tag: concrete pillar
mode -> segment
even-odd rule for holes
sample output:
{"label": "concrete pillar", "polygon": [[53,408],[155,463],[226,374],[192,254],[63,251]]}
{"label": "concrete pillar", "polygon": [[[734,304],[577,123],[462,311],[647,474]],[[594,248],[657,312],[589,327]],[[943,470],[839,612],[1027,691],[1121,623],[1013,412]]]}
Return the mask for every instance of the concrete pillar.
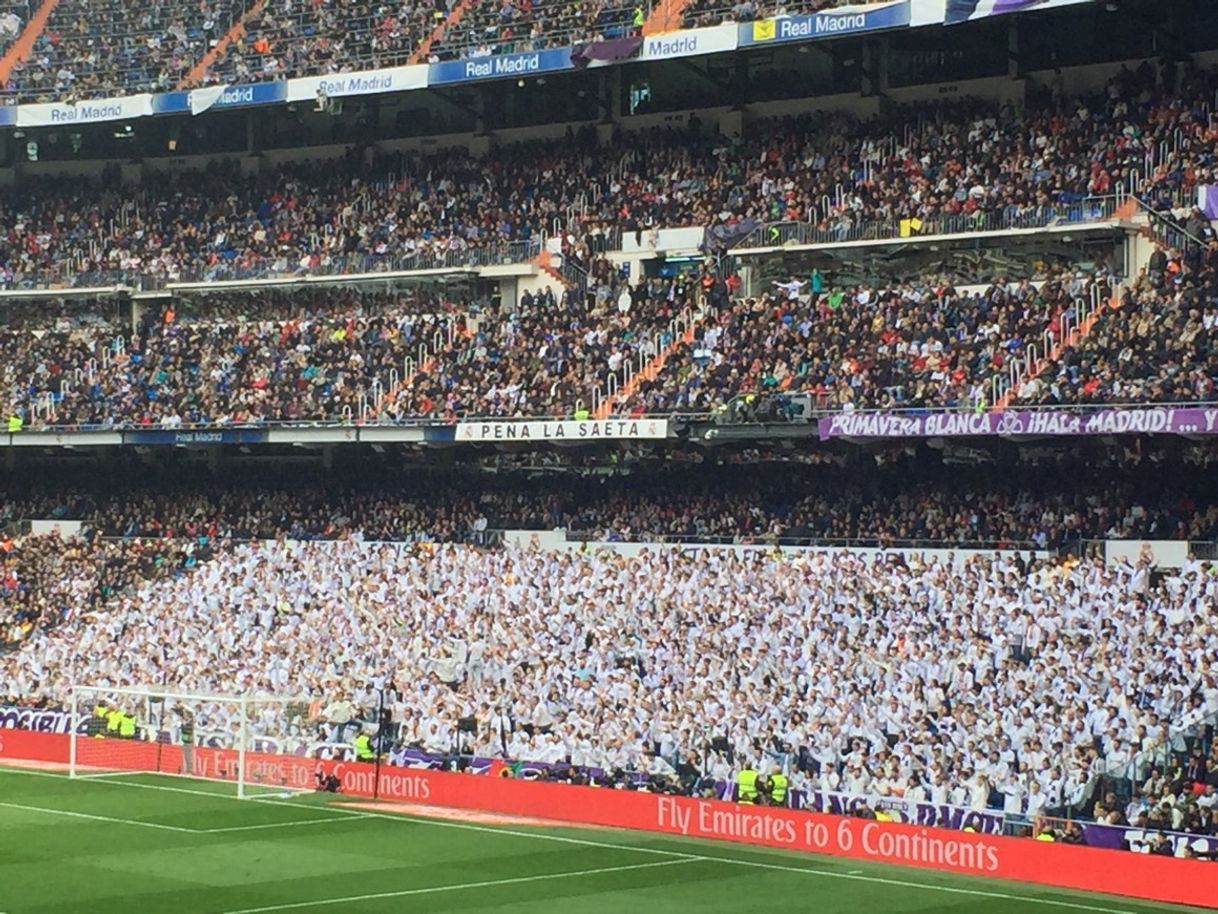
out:
{"label": "concrete pillar", "polygon": [[475,114],[474,123],[474,131],[475,137],[482,137],[486,135],[487,131],[485,119],[485,91],[478,91],[474,97],[474,110]]}
{"label": "concrete pillar", "polygon": [[1020,50],[1020,41],[1019,22],[1021,17],[1012,16],[1008,25],[1007,36],[1008,76],[1014,79],[1022,78],[1024,74],[1024,68]]}
{"label": "concrete pillar", "polygon": [[600,123],[610,125],[620,122],[622,115],[622,79],[623,67],[617,66],[599,69],[598,91],[601,110]]}
{"label": "concrete pillar", "polygon": [[888,59],[889,47],[887,37],[878,37],[864,41],[861,57],[861,94],[866,97],[885,96],[889,88]]}

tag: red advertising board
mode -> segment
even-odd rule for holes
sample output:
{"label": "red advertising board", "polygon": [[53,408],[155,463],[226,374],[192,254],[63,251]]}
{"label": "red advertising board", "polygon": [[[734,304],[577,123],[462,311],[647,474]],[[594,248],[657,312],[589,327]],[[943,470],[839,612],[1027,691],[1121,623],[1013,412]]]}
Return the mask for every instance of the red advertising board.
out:
{"label": "red advertising board", "polygon": [[[563,823],[608,826],[736,842],[927,869],[1214,908],[1218,908],[1218,866],[1202,862],[834,816],[788,809],[744,806],[725,802],[417,769],[382,767],[379,778],[373,765],[250,753],[247,757],[248,780],[272,786],[312,787],[317,770],[337,773],[347,796],[372,796],[375,788],[382,799],[548,819]],[[143,771],[180,772],[181,748],[144,743],[81,739],[78,743],[78,763]],[[69,741],[64,735],[0,729],[0,756],[66,763]],[[196,748],[192,762],[197,776],[231,777],[236,767],[236,752]]]}

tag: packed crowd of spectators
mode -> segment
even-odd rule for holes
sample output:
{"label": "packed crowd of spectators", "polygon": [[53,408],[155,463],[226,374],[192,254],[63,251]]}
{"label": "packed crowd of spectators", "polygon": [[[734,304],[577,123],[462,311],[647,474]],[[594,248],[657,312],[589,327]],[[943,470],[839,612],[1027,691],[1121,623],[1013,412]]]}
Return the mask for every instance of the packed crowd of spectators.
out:
{"label": "packed crowd of spectators", "polygon": [[15,66],[4,94],[20,102],[60,102],[175,89],[215,42],[224,36],[245,9],[241,0],[170,0],[142,6],[117,0],[60,0],[35,43],[31,57]]}
{"label": "packed crowd of spectators", "polygon": [[662,372],[617,405],[625,412],[656,413],[674,412],[716,413],[743,394],[809,394],[813,407],[829,409],[934,407],[979,408],[992,404],[991,378],[1006,371],[1011,362],[1047,353],[1046,339],[1060,339],[1061,317],[1078,309],[1078,302],[1108,301],[1117,282],[1109,272],[1098,270],[1090,274],[1071,270],[1051,277],[1042,284],[998,278],[979,294],[960,294],[949,284],[931,282],[882,288],[825,288],[819,273],[806,280],[793,276],[759,297],[739,299],[717,310],[665,364]]}
{"label": "packed crowd of spectators", "polygon": [[1084,452],[1043,462],[984,463],[970,468],[928,453],[911,456],[899,448],[860,460],[816,450],[782,456],[755,449],[727,455],[664,453],[563,465],[532,454],[518,467],[502,466],[498,457],[458,468],[419,467],[396,474],[358,463],[338,474],[260,472],[250,467],[187,479],[146,467],[76,478],[60,472],[53,483],[40,476],[15,475],[0,490],[0,524],[20,520],[80,521],[105,536],[183,539],[214,544],[234,540],[290,538],[299,540],[356,538],[371,541],[488,543],[497,530],[566,530],[572,540],[609,541],[955,546],[1060,550],[1102,539],[1218,541],[1218,496],[1211,462],[1183,460],[1135,443],[1114,454]]}
{"label": "packed crowd of spectators", "polygon": [[[230,84],[394,67],[424,60],[465,59],[550,48],[639,34],[653,4],[620,0],[506,0],[501,4],[478,0],[458,6],[456,0],[405,0],[382,6],[359,0],[320,4],[275,0],[260,7],[251,7],[243,29],[208,68],[201,82]],[[37,44],[33,57],[18,67],[7,93],[21,101],[59,101],[174,89],[246,12],[247,4],[226,0],[197,4],[160,5],[150,10],[128,9],[115,2],[63,0]],[[819,11],[852,2],[883,2],[879,0],[799,0],[792,4],[696,0],[683,13],[680,25],[685,28]],[[39,4],[28,0],[0,4],[0,54],[16,38]]]}
{"label": "packed crowd of spectators", "polygon": [[[695,117],[685,128],[637,132],[600,146],[590,129],[560,140],[497,147],[481,159],[451,149],[431,156],[351,156],[340,162],[286,165],[248,176],[220,163],[202,172],[169,176],[147,171],[140,186],[126,189],[116,173],[95,181],[28,180],[0,200],[0,286],[122,271],[162,278],[215,278],[427,266],[436,260],[462,263],[472,249],[540,239],[558,226],[577,236],[604,227],[642,235],[659,226],[708,226],[730,231],[747,221],[803,223],[832,238],[845,238],[866,223],[889,235],[916,220],[920,231],[965,231],[996,220],[1053,219],[1054,207],[1112,194],[1146,167],[1147,155],[1182,136],[1208,135],[1199,105],[1213,96],[1214,75],[1184,69],[1171,86],[1157,83],[1153,68],[1119,73],[1107,93],[1089,98],[1033,97],[1021,110],[968,100],[898,110],[865,123],[835,112],[750,122],[741,137],[727,137],[705,130]],[[1174,194],[1189,194],[1210,172],[1210,158],[1197,143],[1164,168]],[[528,251],[502,251],[508,259],[528,260]]]}
{"label": "packed crowd of spectators", "polygon": [[65,332],[75,329],[107,329],[119,333],[123,328],[123,305],[116,299],[90,298],[62,298],[49,301],[45,299],[21,300],[7,300],[0,304],[0,332],[16,332],[27,333],[53,331]]}
{"label": "packed crowd of spectators", "polygon": [[1175,753],[1161,766],[1152,767],[1134,795],[1125,804],[1115,793],[1107,793],[1097,802],[1092,814],[1096,820],[1106,824],[1142,830],[1148,833],[1141,841],[1131,841],[1129,849],[1137,852],[1198,858],[1192,847],[1164,847],[1166,832],[1218,836],[1218,740],[1214,740],[1208,752],[1203,741],[1193,747],[1191,752]]}
{"label": "packed crowd of spectators", "polygon": [[[1087,815],[1106,798],[1096,787],[1123,783],[1131,793],[1178,753],[1196,747],[1208,756],[1205,725],[1218,711],[1218,677],[1207,660],[1218,648],[1214,628],[1195,623],[1212,612],[1216,580],[1209,565],[1193,563],[1161,579],[1143,564],[1050,563],[1016,557],[967,558],[955,564],[844,553],[788,555],[654,549],[640,557],[347,541],[325,543],[276,542],[238,547],[182,575],[152,582],[111,599],[100,613],[78,614],[0,659],[0,683],[28,701],[64,702],[73,682],[166,683],[190,693],[312,694],[324,702],[359,704],[366,689],[393,686],[396,739],[444,751],[460,717],[476,718],[467,750],[479,755],[673,775],[686,770],[727,774],[740,766],[791,771],[792,785],[876,796],[922,796],[932,802],[1024,812],[1038,793],[1040,811]],[[305,748],[318,737],[264,717],[259,724],[285,748]],[[1191,768],[1189,791],[1204,791],[1218,773]]]}
{"label": "packed crowd of spectators", "polygon": [[696,293],[693,280],[680,277],[671,280],[649,279],[631,285],[623,280],[598,285],[586,298],[567,288],[561,309],[555,292],[547,286],[538,296],[525,293],[516,309],[502,309],[498,319],[484,321],[472,337],[456,336],[425,370],[419,371],[382,405],[377,418],[393,421],[416,416],[452,419],[463,416],[589,416],[601,393],[624,385],[628,371],[655,357],[675,339],[672,322],[683,314],[692,315]]}
{"label": "packed crowd of spectators", "polygon": [[1186,252],[1157,248],[1147,269],[1124,290],[1116,307],[1103,309],[1089,332],[1034,377],[1027,379],[1016,392],[1015,402],[1047,405],[1089,403],[1157,403],[1214,402],[1218,365],[1218,243],[1207,223],[1200,233],[1207,235],[1205,248],[1195,244]]}
{"label": "packed crowd of spectators", "polygon": [[499,54],[535,51],[639,34],[652,6],[650,0],[529,0],[506,0],[500,3],[472,2],[460,17],[431,48],[428,56],[430,60],[473,59]]}
{"label": "packed crowd of spectators", "polygon": [[[763,418],[760,405],[779,399],[800,411],[915,408],[982,409],[995,405],[993,381],[1015,364],[1037,366],[1010,395],[1011,405],[1213,402],[1218,362],[1209,341],[1218,312],[1218,240],[1186,255],[1160,250],[1146,272],[1122,286],[1107,267],[1056,270],[1042,282],[997,277],[978,292],[964,293],[940,279],[875,287],[836,287],[818,273],[783,280],[756,297],[733,297],[738,280],[707,274],[630,280],[593,259],[586,290],[550,286],[512,302],[318,290],[298,294],[263,292],[179,300],[164,311],[147,311],[135,333],[113,305],[84,300],[55,311],[24,304],[0,310],[0,407],[31,429],[43,426],[190,426],[274,421],[395,422],[416,418],[587,416],[607,396],[611,415],[700,415],[740,422]],[[1073,327],[1093,308],[1098,316],[1079,340],[1055,353],[1065,326]],[[658,373],[627,386],[630,374],[663,351],[667,357]]]}
{"label": "packed crowd of spectators", "polygon": [[485,57],[497,54],[540,50],[638,33],[649,6],[613,0],[511,0],[500,3],[476,1],[460,5],[454,0],[407,0],[385,7],[354,0],[336,4],[301,5],[290,0],[278,0],[246,18],[243,38],[229,45],[208,71],[207,82],[235,83],[386,68],[413,63]]}
{"label": "packed crowd of spectators", "polygon": [[237,295],[197,299],[161,310],[146,310],[135,334],[124,331],[112,321],[92,324],[48,314],[49,330],[34,332],[27,311],[17,311],[13,330],[0,329],[0,383],[8,416],[21,417],[23,430],[50,425],[99,427],[255,424],[267,421],[381,421],[431,417],[589,414],[598,391],[625,381],[626,371],[653,357],[673,339],[672,320],[692,307],[693,284],[681,279],[597,286],[587,298],[565,291],[562,310],[552,287],[497,309],[482,310],[476,325],[468,313],[481,308],[421,298],[330,292],[326,305],[316,305],[318,296]]}
{"label": "packed crowd of spectators", "polygon": [[465,334],[465,313],[448,314],[429,299],[339,294],[319,317],[307,303],[272,297],[265,312],[262,295],[199,299],[182,316],[172,307],[146,310],[135,334],[116,333],[112,326],[73,328],[36,334],[26,330],[0,331],[0,386],[9,402],[8,411],[36,425],[181,427],[195,425],[255,424],[269,420],[356,420],[374,408],[382,392],[388,393],[407,376],[411,358],[438,336]]}
{"label": "packed crowd of spectators", "polygon": [[[426,296],[315,290],[299,295],[262,292],[179,300],[162,311],[147,310],[135,331],[111,305],[82,301],[57,312],[22,306],[6,309],[0,323],[0,406],[23,430],[55,425],[96,427],[250,425],[269,421],[396,422],[418,418],[590,416],[604,397],[612,415],[700,415],[735,422],[764,418],[755,401],[801,403],[800,411],[915,408],[982,409],[995,405],[993,382],[1014,364],[1040,366],[1011,393],[1014,405],[1213,401],[1218,366],[1208,341],[1214,321],[1216,242],[1191,267],[1174,254],[1165,272],[1154,268],[1123,289],[1108,268],[1056,271],[1041,283],[997,277],[980,291],[966,294],[939,280],[868,287],[833,287],[815,271],[808,280],[794,276],[756,297],[733,298],[736,279],[713,275],[629,280],[615,270],[591,271],[587,289],[547,287],[513,302],[487,299],[453,302]],[[1069,327],[1094,308],[1099,315],[1088,333],[1044,364]],[[627,384],[632,373],[662,352],[667,356],[659,372]]]}
{"label": "packed crowd of spectators", "polygon": [[150,540],[129,539],[109,540],[97,535],[63,536],[58,532],[20,536],[0,532],[0,650],[9,649],[63,623],[70,615],[91,613],[139,582],[159,578],[193,566],[209,554],[206,548],[161,538]]}
{"label": "packed crowd of spectators", "polygon": [[[165,280],[207,280],[269,275],[301,275],[462,265],[469,249],[494,247],[498,242],[537,240],[558,206],[539,191],[541,176],[510,156],[491,168],[491,181],[479,161],[450,150],[437,157],[382,156],[367,165],[358,153],[341,160],[282,167],[264,175],[243,175],[233,162],[217,163],[203,171],[182,175],[149,173],[138,188],[124,188],[116,170],[96,180],[29,179],[3,196],[0,212],[0,287],[19,287],[53,277],[68,284],[99,284],[99,278],[143,275]],[[527,250],[511,252],[513,261],[528,260]]]}
{"label": "packed crowd of spectators", "polygon": [[361,0],[324,3],[301,3],[290,0],[271,0],[245,19],[243,36],[229,45],[208,71],[207,81],[230,84],[394,67],[408,64],[424,40],[443,22],[453,4],[444,0],[403,0],[389,4],[376,4]]}

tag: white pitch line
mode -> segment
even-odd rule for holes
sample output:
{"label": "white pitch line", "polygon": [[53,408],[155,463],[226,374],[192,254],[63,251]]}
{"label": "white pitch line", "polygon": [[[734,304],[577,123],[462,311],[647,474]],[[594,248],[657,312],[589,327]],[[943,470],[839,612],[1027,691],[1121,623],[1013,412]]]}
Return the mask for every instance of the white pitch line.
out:
{"label": "white pitch line", "polygon": [[655,862],[510,878],[359,895],[308,901],[288,903],[224,912],[224,914],[264,914],[270,912],[353,903],[370,900],[393,898],[519,884],[637,870],[685,864],[696,861],[682,860],[667,860]]}
{"label": "white pitch line", "polygon": [[335,817],[253,825],[204,829],[195,830],[199,834],[212,834],[249,831],[282,828],[291,828],[319,824],[332,823],[351,820],[347,817],[337,816]]}
{"label": "white pitch line", "polygon": [[[1016,901],[1066,909],[1094,912],[1098,914],[1138,914],[1130,909],[1106,907],[1056,899],[950,886],[802,867],[620,844],[556,835],[432,819],[400,813],[385,813],[329,807],[329,811],[340,811],[347,815],[403,821],[432,826],[528,838],[554,842],[686,859],[858,881],[953,894]],[[240,801],[238,797],[212,792],[126,781],[102,780],[96,783],[198,795]],[[0,768],[2,772],[36,776],[66,778],[65,774],[16,768]],[[1130,902],[1155,907],[1161,910],[1200,910],[1181,906],[1169,906],[1148,900],[1130,899]],[[278,806],[293,805],[290,800],[250,799],[242,802],[260,802]],[[578,823],[556,822],[553,827],[580,828]],[[741,850],[764,852],[769,849],[742,845]],[[1065,888],[1045,886],[1049,891],[1072,891]],[[640,834],[655,837],[657,833],[641,832]],[[670,838],[680,838],[675,835],[663,835]]]}
{"label": "white pitch line", "polygon": [[26,811],[99,821],[115,824],[123,824],[190,834],[198,834],[197,830],[180,827],[138,820],[120,818],[49,808],[39,807],[3,802],[0,806]]}

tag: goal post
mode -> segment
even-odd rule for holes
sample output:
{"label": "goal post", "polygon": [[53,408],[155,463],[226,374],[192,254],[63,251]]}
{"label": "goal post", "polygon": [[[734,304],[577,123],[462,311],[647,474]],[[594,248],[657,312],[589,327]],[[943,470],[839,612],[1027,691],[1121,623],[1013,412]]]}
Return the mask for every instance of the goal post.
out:
{"label": "goal post", "polygon": [[94,778],[130,774],[156,774],[188,777],[232,784],[239,798],[313,790],[313,765],[299,755],[308,743],[306,721],[308,699],[299,697],[202,694],[167,689],[77,685],[71,689],[69,760],[70,778]]}

